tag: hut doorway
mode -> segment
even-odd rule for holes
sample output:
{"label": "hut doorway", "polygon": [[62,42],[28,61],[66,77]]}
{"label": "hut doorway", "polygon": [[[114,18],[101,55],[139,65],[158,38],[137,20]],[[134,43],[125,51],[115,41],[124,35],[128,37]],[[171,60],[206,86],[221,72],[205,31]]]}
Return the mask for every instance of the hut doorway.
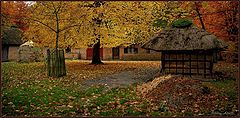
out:
{"label": "hut doorway", "polygon": [[8,55],[9,47],[7,46],[2,46],[2,61],[7,61],[8,59]]}

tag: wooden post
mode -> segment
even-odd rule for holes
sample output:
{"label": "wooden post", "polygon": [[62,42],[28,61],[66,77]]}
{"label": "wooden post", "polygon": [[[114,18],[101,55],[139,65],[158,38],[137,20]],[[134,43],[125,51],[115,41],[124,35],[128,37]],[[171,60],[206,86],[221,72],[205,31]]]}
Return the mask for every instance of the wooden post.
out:
{"label": "wooden post", "polygon": [[63,65],[62,60],[62,50],[59,50],[59,70],[60,76],[64,75],[61,73],[63,73],[62,70],[62,66],[63,68],[62,63]]}
{"label": "wooden post", "polygon": [[169,59],[168,57],[169,66],[168,69],[170,74],[170,55],[172,54],[168,53],[168,55]]}
{"label": "wooden post", "polygon": [[176,74],[178,74],[177,71],[177,65],[178,59],[177,58],[177,54],[175,54],[176,56]]}
{"label": "wooden post", "polygon": [[197,57],[197,73],[199,76],[199,62],[198,64],[199,59],[198,58],[198,54],[196,55]]}
{"label": "wooden post", "polygon": [[51,64],[50,62],[51,58],[50,51],[51,50],[47,49],[47,66],[48,76],[51,76]]}
{"label": "wooden post", "polygon": [[192,67],[191,62],[191,53],[192,53],[191,51],[189,57],[189,61],[190,69],[189,67],[190,76],[191,78],[191,65]]}
{"label": "wooden post", "polygon": [[184,77],[184,52],[182,55],[182,74]]}
{"label": "wooden post", "polygon": [[51,57],[52,57],[51,60],[52,64],[51,62],[52,70],[52,76],[55,76],[55,52],[53,50]]}
{"label": "wooden post", "polygon": [[204,78],[206,78],[206,53],[204,51]]}
{"label": "wooden post", "polygon": [[165,69],[165,54],[163,50],[161,57],[161,63],[162,67],[160,71],[160,73],[163,73]]}
{"label": "wooden post", "polygon": [[211,57],[210,65],[209,69],[210,69],[211,80],[212,78],[213,73],[212,72],[214,59],[216,57],[213,57],[214,53],[213,53]]}
{"label": "wooden post", "polygon": [[63,74],[65,77],[66,73],[66,69],[65,62],[64,49],[63,52]]}

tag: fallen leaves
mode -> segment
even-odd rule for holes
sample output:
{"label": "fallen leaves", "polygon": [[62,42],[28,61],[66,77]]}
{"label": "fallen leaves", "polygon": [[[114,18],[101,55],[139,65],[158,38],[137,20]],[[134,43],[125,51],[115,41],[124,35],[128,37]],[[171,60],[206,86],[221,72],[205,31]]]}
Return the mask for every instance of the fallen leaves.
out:
{"label": "fallen leaves", "polygon": [[[153,116],[157,115],[168,116],[179,116],[178,112],[187,115],[206,115],[206,112],[219,113],[219,112],[228,114],[237,109],[236,100],[236,96],[233,87],[237,85],[233,80],[213,83],[208,82],[204,83],[197,80],[189,79],[178,76],[169,75],[164,77],[159,77],[152,81],[136,88],[133,86],[126,88],[117,88],[109,89],[106,85],[100,86],[93,86],[88,89],[87,88],[83,90],[82,81],[87,79],[91,79],[127,70],[134,70],[135,74],[142,73],[147,68],[159,68],[160,63],[155,61],[151,62],[137,61],[128,62],[122,61],[104,62],[104,65],[91,65],[86,61],[67,61],[67,76],[58,78],[48,77],[43,63],[34,63],[22,64],[11,62],[2,64],[3,82],[3,114],[6,116],[20,116],[64,116],[62,115],[71,116],[127,116],[131,115],[144,116]],[[202,88],[206,86],[210,90],[210,94],[202,94]],[[141,97],[140,94],[144,94],[147,99]],[[225,66],[218,66],[220,71]],[[231,71],[237,72],[232,67]],[[136,92],[137,89],[138,95]]]}
{"label": "fallen leaves", "polygon": [[[220,95],[222,91],[213,87],[209,86],[212,82],[207,82],[210,84],[208,84],[210,91],[210,92],[205,94],[202,91],[206,84],[202,84],[202,82],[198,80],[195,80],[190,78],[179,76],[172,76],[166,80],[166,76],[162,76],[155,79],[151,82],[146,83],[141,86],[138,86],[138,91],[142,96],[151,100],[152,101],[157,103],[162,101],[166,101],[166,104],[169,109],[172,113],[181,113],[185,114],[185,115],[190,113],[193,115],[192,113],[197,114],[205,114],[213,111],[219,109],[221,112],[226,111],[227,107],[223,105],[225,104],[230,103],[232,104],[236,104],[228,101],[228,97]],[[233,108],[229,108],[232,109],[229,111],[233,112]]]}

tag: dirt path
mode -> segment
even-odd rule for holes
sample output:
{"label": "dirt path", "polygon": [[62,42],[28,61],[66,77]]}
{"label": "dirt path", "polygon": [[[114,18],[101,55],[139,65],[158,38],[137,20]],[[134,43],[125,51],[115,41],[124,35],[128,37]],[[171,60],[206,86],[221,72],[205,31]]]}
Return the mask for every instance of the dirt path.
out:
{"label": "dirt path", "polygon": [[95,79],[91,80],[87,80],[82,83],[82,85],[87,86],[102,84],[100,85],[106,85],[110,87],[110,88],[119,87],[127,87],[127,86],[132,84],[137,83],[145,82],[153,78],[155,74],[159,71],[159,68],[154,68],[156,69],[150,68],[146,68],[148,69],[137,69],[130,71],[124,71],[110,75],[109,75]]}

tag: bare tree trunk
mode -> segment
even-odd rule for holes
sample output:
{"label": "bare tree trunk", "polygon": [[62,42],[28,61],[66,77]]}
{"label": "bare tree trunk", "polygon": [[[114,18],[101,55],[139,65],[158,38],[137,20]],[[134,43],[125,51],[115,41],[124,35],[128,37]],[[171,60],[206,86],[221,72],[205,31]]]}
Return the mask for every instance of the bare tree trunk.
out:
{"label": "bare tree trunk", "polygon": [[94,43],[93,49],[92,62],[91,64],[103,64],[103,62],[101,62],[100,55],[100,39],[99,38],[95,39],[98,41],[95,45]]}
{"label": "bare tree trunk", "polygon": [[[90,64],[103,64],[102,60],[101,62],[100,53],[100,37],[98,37],[97,39],[96,37],[97,43],[95,43],[93,47],[92,58],[92,63]],[[99,17],[94,19],[93,18],[93,23],[94,21],[99,28],[100,26],[102,22],[102,21]],[[100,1],[95,1],[94,4],[95,9],[96,8],[101,6],[102,4],[102,2]],[[99,35],[95,33],[95,30],[94,32],[95,36]]]}
{"label": "bare tree trunk", "polygon": [[200,13],[199,9],[196,2],[195,3],[195,4],[197,15],[198,16],[202,26],[202,29],[206,30],[205,27],[204,23],[202,19],[202,17]]}

